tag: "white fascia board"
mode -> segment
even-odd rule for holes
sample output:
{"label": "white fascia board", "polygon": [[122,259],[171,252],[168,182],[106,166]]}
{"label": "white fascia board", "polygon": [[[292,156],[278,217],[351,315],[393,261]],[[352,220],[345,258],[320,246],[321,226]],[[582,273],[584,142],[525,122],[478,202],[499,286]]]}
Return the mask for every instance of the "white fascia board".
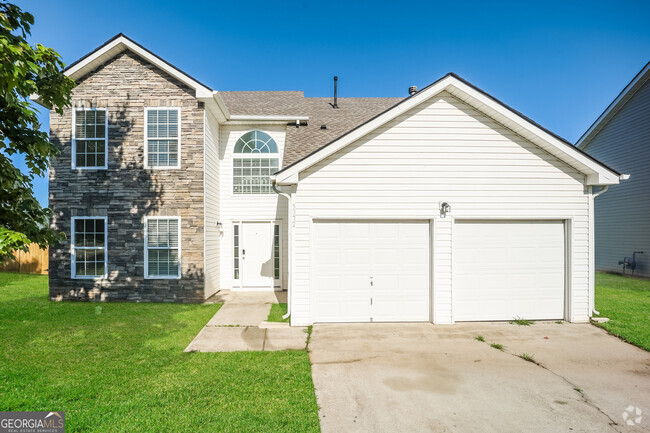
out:
{"label": "white fascia board", "polygon": [[377,117],[322,148],[306,158],[276,174],[276,182],[281,185],[286,185],[297,182],[299,173],[397,117],[407,111],[445,90],[453,94],[459,92],[476,101],[475,109],[484,113],[486,107],[494,111],[487,117],[493,117],[495,113],[521,130],[527,131],[560,151],[560,155],[566,155],[575,161],[564,161],[571,165],[576,161],[587,168],[587,185],[598,185],[615,184],[619,182],[619,174],[612,172],[568,144],[564,143],[552,135],[486,95],[453,76],[449,75]]}
{"label": "white fascia board", "polygon": [[212,114],[219,124],[223,124],[229,119],[230,115],[229,111],[224,102],[220,94],[216,91],[209,97],[202,97],[196,98],[205,104],[205,109]]}
{"label": "white fascia board", "polygon": [[[530,133],[559,150],[560,154],[555,156],[561,159],[570,166],[574,166],[573,161],[564,159],[560,155],[564,155],[568,156],[576,161],[580,164],[585,166],[591,171],[586,173],[587,177],[587,184],[594,185],[617,184],[619,181],[619,174],[612,171],[590,158],[574,147],[568,144],[563,142],[551,134],[513,112],[484,94],[474,89],[461,81],[458,80],[451,86],[473,98],[481,105],[487,106],[508,121],[513,123],[518,127]],[[506,127],[513,129],[511,125]],[[515,130],[515,132],[520,133],[520,131]]]}
{"label": "white fascia board", "polygon": [[648,62],[645,67],[641,70],[623,90],[579,139],[576,146],[583,150],[588,145],[596,134],[611,118],[614,114],[620,110],[631,97],[646,81],[650,79],[650,62]]}
{"label": "white fascia board", "polygon": [[129,49],[141,57],[195,90],[197,98],[203,98],[212,97],[213,91],[193,79],[175,68],[145,49],[134,43],[124,36],[120,36],[89,55],[80,62],[74,65],[64,72],[66,75],[74,79],[77,74],[82,76],[85,68],[94,63],[100,61],[103,55],[113,50],[123,51],[125,49]]}

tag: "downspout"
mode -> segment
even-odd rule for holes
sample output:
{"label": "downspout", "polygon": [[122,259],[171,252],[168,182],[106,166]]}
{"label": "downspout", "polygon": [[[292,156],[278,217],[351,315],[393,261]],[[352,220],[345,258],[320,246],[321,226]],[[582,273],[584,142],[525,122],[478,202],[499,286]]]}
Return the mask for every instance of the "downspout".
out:
{"label": "downspout", "polygon": [[590,249],[592,265],[590,271],[590,276],[594,281],[592,281],[594,287],[594,291],[593,295],[590,300],[590,309],[594,315],[600,315],[599,311],[595,310],[595,248],[594,242],[595,234],[595,198],[604,193],[609,189],[609,185],[604,185],[601,190],[595,193],[592,193],[592,211],[590,217],[590,221],[592,237],[591,242]]}
{"label": "downspout", "polygon": [[281,317],[286,320],[291,314],[291,304],[292,292],[291,288],[292,276],[291,272],[292,254],[293,217],[292,206],[292,194],[283,192],[279,190],[274,177],[271,177],[271,185],[274,191],[279,195],[285,197],[288,201],[288,224],[287,238],[288,242],[287,261],[287,269],[288,273],[287,286],[287,313]]}

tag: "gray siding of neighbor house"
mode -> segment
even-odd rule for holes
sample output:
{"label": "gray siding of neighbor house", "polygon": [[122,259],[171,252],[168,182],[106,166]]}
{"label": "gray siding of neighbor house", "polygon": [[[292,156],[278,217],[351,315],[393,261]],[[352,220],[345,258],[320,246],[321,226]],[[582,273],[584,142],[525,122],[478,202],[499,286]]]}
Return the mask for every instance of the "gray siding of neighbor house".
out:
{"label": "gray siding of neighbor house", "polygon": [[599,160],[615,168],[620,172],[632,175],[629,179],[611,187],[608,191],[595,199],[595,234],[596,270],[621,272],[622,267],[617,263],[628,255],[631,259],[633,251],[645,251],[644,255],[637,255],[637,267],[634,275],[650,276],[650,81],[647,81],[593,139],[583,150]]}
{"label": "gray siding of neighbor house", "polygon": [[[67,239],[50,250],[50,295],[52,299],[199,302],[204,300],[204,110],[195,98],[193,90],[130,52],[124,52],[78,81],[73,93],[73,107],[105,107],[108,111],[108,170],[79,170],[71,168],[72,109],[67,109],[62,116],[51,111],[51,141],[62,150],[52,161],[50,172],[49,201],[54,212],[53,227],[65,232]],[[108,216],[108,278],[97,280],[71,279],[70,229],[72,216]],[[144,216],[181,216],[182,275],[180,279],[144,279]],[[176,106],[181,107],[181,169],[144,169],[144,107]]]}

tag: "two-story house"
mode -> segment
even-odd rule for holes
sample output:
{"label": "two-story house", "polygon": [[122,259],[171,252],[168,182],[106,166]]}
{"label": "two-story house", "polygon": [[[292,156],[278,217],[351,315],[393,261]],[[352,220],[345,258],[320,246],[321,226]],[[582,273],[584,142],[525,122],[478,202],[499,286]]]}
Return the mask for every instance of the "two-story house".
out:
{"label": "two-story house", "polygon": [[72,107],[61,116],[51,112],[51,139],[61,150],[50,170],[50,204],[55,214],[51,225],[67,234],[67,240],[50,250],[50,297],[56,299],[201,302],[220,290],[287,290],[293,325],[328,322],[429,321],[436,323],[473,320],[509,320],[515,317],[587,321],[593,311],[593,203],[598,187],[618,183],[621,175],[454,74],[449,74],[420,91],[411,87],[406,98],[312,98],[300,92],[219,92],[198,81],[121,34],[69,66],[65,73],[76,81]]}

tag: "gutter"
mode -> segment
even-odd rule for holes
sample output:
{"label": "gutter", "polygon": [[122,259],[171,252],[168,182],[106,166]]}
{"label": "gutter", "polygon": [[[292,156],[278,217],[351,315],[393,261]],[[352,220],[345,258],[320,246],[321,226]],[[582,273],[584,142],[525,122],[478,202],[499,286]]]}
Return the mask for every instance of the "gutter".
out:
{"label": "gutter", "polygon": [[278,187],[275,176],[271,176],[270,179],[273,190],[279,195],[285,197],[288,201],[288,212],[287,237],[288,241],[287,264],[288,277],[287,280],[287,313],[281,317],[285,320],[291,316],[292,294],[292,261],[293,229],[292,194],[281,191]]}
{"label": "gutter", "polygon": [[[590,300],[590,309],[594,315],[600,315],[599,311],[595,310],[595,271],[590,273],[592,278],[594,278],[594,293]],[[602,189],[596,193],[592,193],[592,200],[593,200],[600,195],[604,193],[609,189],[609,185],[604,185]],[[593,230],[590,237],[590,241],[593,246],[594,239],[594,235]],[[628,179],[630,175],[621,175],[620,177],[623,181],[623,179]],[[595,211],[590,216],[593,224],[595,225],[594,221]],[[594,253],[595,256],[595,247],[592,246]],[[591,260],[595,261],[595,257],[592,257]]]}

